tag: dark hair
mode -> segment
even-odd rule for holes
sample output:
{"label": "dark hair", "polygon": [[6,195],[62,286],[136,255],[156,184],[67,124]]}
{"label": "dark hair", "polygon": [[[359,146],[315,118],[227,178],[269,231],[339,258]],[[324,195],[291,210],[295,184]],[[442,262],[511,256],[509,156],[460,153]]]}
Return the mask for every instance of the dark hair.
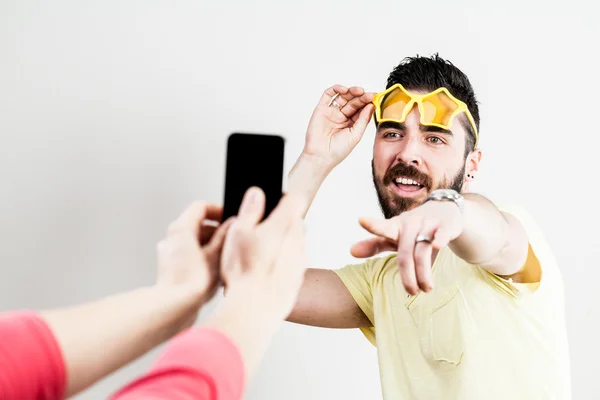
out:
{"label": "dark hair", "polygon": [[[420,56],[412,57],[407,57],[389,74],[386,89],[398,83],[402,84],[407,90],[417,90],[432,91],[441,87],[446,87],[452,95],[466,104],[475,122],[478,133],[480,120],[478,105],[473,88],[467,76],[459,69],[450,62],[441,58],[437,53],[429,57],[424,57]],[[468,134],[465,140],[465,157],[474,149],[475,137],[475,133],[471,125],[466,117],[462,117],[461,120]]]}

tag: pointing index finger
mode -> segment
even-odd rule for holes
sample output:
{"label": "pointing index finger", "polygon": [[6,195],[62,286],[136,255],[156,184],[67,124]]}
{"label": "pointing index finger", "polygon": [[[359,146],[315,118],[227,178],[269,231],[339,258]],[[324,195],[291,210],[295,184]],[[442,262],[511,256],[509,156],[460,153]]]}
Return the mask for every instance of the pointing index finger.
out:
{"label": "pointing index finger", "polygon": [[388,219],[384,220],[367,217],[363,217],[359,219],[360,225],[365,229],[371,233],[378,236],[385,238],[394,242],[397,242],[400,234],[399,227],[395,224],[393,219]]}

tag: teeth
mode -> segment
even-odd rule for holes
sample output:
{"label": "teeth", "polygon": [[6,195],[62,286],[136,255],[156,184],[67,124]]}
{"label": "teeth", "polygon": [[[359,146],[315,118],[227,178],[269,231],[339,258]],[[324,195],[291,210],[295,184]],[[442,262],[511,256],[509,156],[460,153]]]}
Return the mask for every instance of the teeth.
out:
{"label": "teeth", "polygon": [[399,177],[399,178],[396,179],[396,183],[408,185],[413,185],[420,186],[420,184],[418,182],[414,181],[411,179]]}

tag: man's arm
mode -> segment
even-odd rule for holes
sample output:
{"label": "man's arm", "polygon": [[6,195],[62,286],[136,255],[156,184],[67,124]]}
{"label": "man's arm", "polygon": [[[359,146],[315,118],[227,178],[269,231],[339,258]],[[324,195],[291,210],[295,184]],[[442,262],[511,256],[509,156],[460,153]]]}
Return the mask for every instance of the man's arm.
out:
{"label": "man's arm", "polygon": [[[325,90],[311,117],[306,134],[305,143],[302,153],[289,174],[288,191],[305,200],[305,215],[308,210],[318,190],[328,174],[348,156],[362,138],[368,124],[372,117],[375,106],[371,103],[374,97],[374,93],[365,92],[364,88],[356,87],[348,88],[340,85],[336,85]],[[332,100],[336,100],[339,107],[332,106]]]}
{"label": "man's arm", "polygon": [[495,274],[502,276],[513,276],[521,271],[527,258],[529,243],[528,236],[523,226],[517,218],[509,214],[503,213],[489,200],[481,195],[468,192],[465,196],[465,202],[462,233],[455,239],[451,241],[449,246],[455,254],[469,263],[480,266]]}
{"label": "man's arm", "polygon": [[[371,323],[351,295],[349,291],[336,273],[331,270],[321,269],[308,269],[294,308],[287,321],[305,325],[328,328],[353,328],[370,327]],[[289,175],[289,192],[303,200],[303,216],[307,213],[321,185],[332,169],[331,164],[319,157],[303,153],[296,162]]]}
{"label": "man's arm", "polygon": [[[390,219],[363,218],[360,222],[364,228],[379,237],[362,241],[353,246],[352,253],[355,257],[370,257],[381,252],[396,251],[402,281],[407,293],[414,295],[421,290],[427,292],[433,289],[431,270],[432,252],[447,246],[459,257],[471,264],[477,265],[497,275],[522,283],[535,282],[539,278],[541,270],[538,262],[528,263],[529,241],[527,233],[522,225],[514,216],[500,212],[492,202],[479,194],[465,194],[464,209],[462,215],[455,203],[447,201],[429,201],[422,205]],[[420,236],[433,238],[432,242],[416,240]]]}
{"label": "man's arm", "polygon": [[288,187],[288,192],[303,200],[304,211],[303,215],[305,217],[319,189],[326,178],[333,169],[332,164],[323,159],[318,156],[311,155],[303,152],[300,156],[291,170],[289,174]]}
{"label": "man's arm", "polygon": [[[305,148],[290,172],[287,192],[303,200],[303,216],[307,213],[320,187],[330,172],[347,157],[361,139],[373,113],[373,93],[366,93],[363,88],[355,87],[348,88],[338,85],[327,89],[323,94],[311,118],[306,135]],[[371,324],[339,277],[332,270],[308,269],[294,308],[287,320],[292,322],[314,326],[334,328],[349,328],[370,327]],[[336,99],[340,109],[330,105],[331,99]]]}
{"label": "man's arm", "polygon": [[328,328],[356,328],[371,327],[371,322],[360,308],[344,284],[334,271],[322,269],[310,269],[306,271],[304,282],[299,293],[298,299],[292,312],[288,317],[288,321],[305,325]]}

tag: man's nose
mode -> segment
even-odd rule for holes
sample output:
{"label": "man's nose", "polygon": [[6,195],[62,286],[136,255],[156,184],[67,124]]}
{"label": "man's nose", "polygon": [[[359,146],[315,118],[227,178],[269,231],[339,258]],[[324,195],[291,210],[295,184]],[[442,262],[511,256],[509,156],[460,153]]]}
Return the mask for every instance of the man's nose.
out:
{"label": "man's nose", "polygon": [[407,137],[401,142],[400,146],[401,146],[396,156],[396,159],[408,165],[419,167],[422,163],[420,152],[420,147],[419,138],[415,137]]}

